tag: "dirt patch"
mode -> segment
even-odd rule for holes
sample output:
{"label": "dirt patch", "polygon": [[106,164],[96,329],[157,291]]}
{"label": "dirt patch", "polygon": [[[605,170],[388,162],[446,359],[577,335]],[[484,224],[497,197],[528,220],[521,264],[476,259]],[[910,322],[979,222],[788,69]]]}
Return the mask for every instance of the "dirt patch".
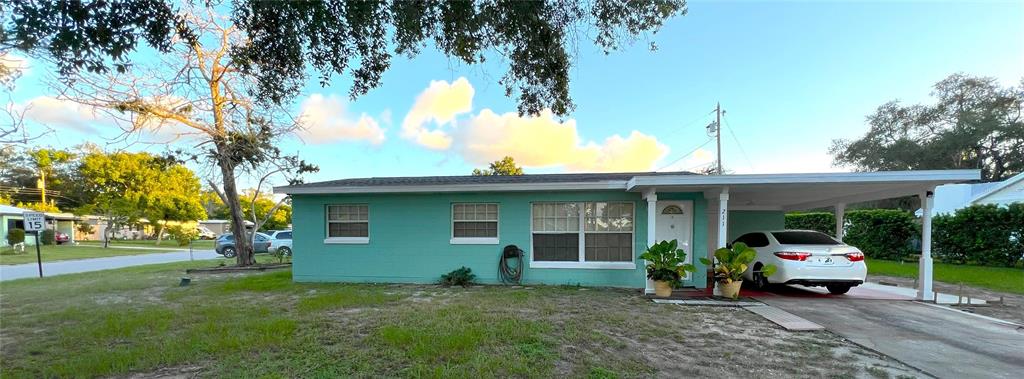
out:
{"label": "dirt patch", "polygon": [[135,373],[118,377],[118,378],[129,379],[187,379],[200,377],[203,367],[196,365],[186,365],[182,366],[161,368],[157,370],[143,373]]}
{"label": "dirt patch", "polygon": [[[1024,325],[1024,295],[996,291],[964,285],[963,290],[964,295],[989,301],[998,300],[1001,296],[1004,304],[992,303],[985,305],[961,305],[952,307],[963,311],[1000,319]],[[868,278],[868,282],[883,282],[896,284],[902,287],[913,288],[916,281],[912,278],[908,278],[876,275],[872,275]],[[961,289],[961,285],[933,281],[933,290],[938,292],[957,295]]]}

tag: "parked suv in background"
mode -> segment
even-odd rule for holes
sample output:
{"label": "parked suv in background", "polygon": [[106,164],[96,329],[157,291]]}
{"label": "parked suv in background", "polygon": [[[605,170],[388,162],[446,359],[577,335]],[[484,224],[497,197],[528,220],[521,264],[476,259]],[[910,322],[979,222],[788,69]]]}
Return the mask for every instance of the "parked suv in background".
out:
{"label": "parked suv in background", "polygon": [[[237,252],[233,235],[229,233],[230,234],[224,234],[217,238],[215,242],[215,251],[227,258],[232,258],[236,256]],[[266,253],[270,244],[270,236],[264,233],[256,232],[255,237],[255,243],[253,247],[254,253]]]}
{"label": "parked suv in background", "polygon": [[271,252],[280,251],[287,256],[292,256],[292,230],[283,230],[281,231],[275,231],[270,234],[271,238],[268,250]]}

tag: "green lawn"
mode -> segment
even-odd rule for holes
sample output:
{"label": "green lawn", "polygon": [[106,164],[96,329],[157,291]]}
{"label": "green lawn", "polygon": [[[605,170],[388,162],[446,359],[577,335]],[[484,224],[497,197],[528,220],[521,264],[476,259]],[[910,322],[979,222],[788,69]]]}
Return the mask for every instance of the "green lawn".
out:
{"label": "green lawn", "polygon": [[[145,254],[158,253],[167,252],[162,250],[136,249],[103,248],[98,246],[78,245],[80,246],[66,245],[43,245],[41,248],[41,254],[43,262],[78,259]],[[11,254],[14,252],[8,247],[4,247],[0,253],[0,264],[5,265],[29,263],[37,262],[36,249],[33,244],[32,246],[26,246],[24,254]]]}
{"label": "green lawn", "polygon": [[[189,246],[179,246],[175,240],[163,240],[158,246],[155,240],[111,240],[110,244],[114,246],[133,246],[150,247],[174,249],[187,249]],[[194,240],[192,244],[194,249],[213,249],[214,245],[214,240]],[[93,246],[103,246],[103,241],[79,241],[79,244]]]}
{"label": "green lawn", "polygon": [[696,377],[753,377],[768,372],[778,376],[833,377],[865,377],[878,370],[891,370],[899,364],[878,365],[865,359],[874,355],[828,332],[788,332],[739,307],[684,307],[648,302],[633,291],[544,286],[525,288],[496,287],[446,288],[429,285],[293,284],[290,271],[244,274],[195,274],[189,287],[177,287],[184,268],[214,266],[225,259],[144,266],[116,270],[4,282],[0,288],[0,341],[0,371],[7,377],[187,376],[216,377],[584,377],[599,378],[673,376]]}
{"label": "green lawn", "polygon": [[[955,284],[963,283],[969,285],[993,290],[1020,294],[1024,294],[1024,269],[1014,268],[948,264],[944,263],[934,263],[934,280]],[[868,259],[867,263],[869,274],[916,278],[918,274],[918,267],[916,262],[910,263],[904,263],[893,261]]]}

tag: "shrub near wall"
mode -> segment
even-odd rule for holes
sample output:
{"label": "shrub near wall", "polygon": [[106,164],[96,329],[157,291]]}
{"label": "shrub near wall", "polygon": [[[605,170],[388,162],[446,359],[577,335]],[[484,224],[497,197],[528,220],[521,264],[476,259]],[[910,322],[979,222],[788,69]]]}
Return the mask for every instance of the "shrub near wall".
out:
{"label": "shrub near wall", "polygon": [[966,263],[1012,267],[1018,263],[1024,254],[1024,203],[1014,203],[1007,207],[1001,207],[994,205],[976,205],[961,209],[952,215],[944,214],[933,219],[933,255],[938,259],[945,262],[962,264]]}
{"label": "shrub near wall", "polygon": [[785,215],[785,229],[796,229],[813,230],[825,233],[831,236],[835,236],[835,227],[836,221],[835,217],[832,213],[824,212],[812,212],[808,213],[791,213]]}
{"label": "shrub near wall", "polygon": [[19,243],[23,243],[25,240],[25,230],[18,228],[13,228],[8,231],[7,240],[9,245],[14,245]]}
{"label": "shrub near wall", "polygon": [[912,213],[901,210],[879,209],[871,210],[856,210],[845,213],[847,226],[843,242],[858,247],[868,258],[898,260],[912,253],[910,242],[919,235],[919,228]]}

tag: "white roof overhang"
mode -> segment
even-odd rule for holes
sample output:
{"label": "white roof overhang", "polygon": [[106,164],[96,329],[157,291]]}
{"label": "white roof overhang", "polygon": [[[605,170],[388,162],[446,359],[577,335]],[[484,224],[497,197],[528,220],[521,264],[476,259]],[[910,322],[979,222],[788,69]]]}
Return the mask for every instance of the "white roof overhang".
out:
{"label": "white roof overhang", "polygon": [[627,184],[627,191],[640,192],[704,192],[708,198],[717,197],[724,187],[728,188],[730,209],[803,210],[830,206],[840,203],[853,203],[913,195],[932,190],[936,185],[976,180],[980,180],[980,170],[923,170],[919,171],[897,171],[844,173],[713,175],[704,176],[684,175],[635,176]]}

